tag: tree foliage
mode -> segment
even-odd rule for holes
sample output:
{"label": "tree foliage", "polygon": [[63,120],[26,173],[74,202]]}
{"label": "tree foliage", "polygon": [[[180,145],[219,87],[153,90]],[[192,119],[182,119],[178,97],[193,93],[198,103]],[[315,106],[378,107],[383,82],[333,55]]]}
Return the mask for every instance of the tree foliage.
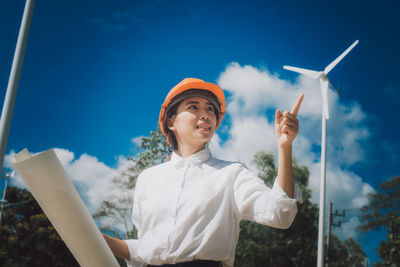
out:
{"label": "tree foliage", "polygon": [[396,266],[400,261],[400,180],[400,176],[395,176],[389,180],[381,183],[377,191],[378,192],[368,194],[369,204],[362,207],[361,210],[362,214],[361,219],[361,223],[364,223],[359,227],[364,231],[378,230],[384,228],[388,233],[386,242],[381,242],[378,248],[378,255],[383,259],[383,265],[379,262],[375,262],[375,266]]}
{"label": "tree foliage", "polygon": [[328,252],[328,259],[329,257],[328,266],[331,267],[346,267],[350,266],[355,267],[363,267],[366,254],[362,250],[359,244],[357,243],[351,238],[344,241],[340,241],[337,236],[333,235],[331,237],[330,248]]}
{"label": "tree foliage", "polygon": [[[383,266],[397,266],[400,262],[400,218],[398,217],[390,222],[389,230],[386,241],[381,242],[378,248],[378,255],[382,258],[383,262]],[[376,263],[377,266],[382,266],[378,263]]]}
{"label": "tree foliage", "polygon": [[[154,165],[162,163],[166,158],[168,150],[168,146],[159,127],[157,127],[156,131],[150,131],[150,136],[141,137],[140,142],[137,147],[140,152],[134,157],[129,157],[130,163],[129,167],[121,174],[113,178],[110,190],[116,193],[110,195],[106,200],[104,200],[93,216],[102,225],[101,230],[116,237],[125,239],[136,238],[137,233],[133,227],[131,221],[132,193],[134,187],[138,176],[143,170]],[[121,232],[121,227],[124,230]]]}
{"label": "tree foliage", "polygon": [[378,230],[383,226],[388,232],[392,221],[396,219],[400,216],[400,176],[396,176],[389,180],[381,183],[376,193],[372,193],[368,194],[369,204],[364,206],[361,208],[362,214],[360,222],[364,223],[359,227],[365,231],[374,230]]}
{"label": "tree foliage", "polygon": [[[318,211],[317,205],[311,202],[311,190],[307,187],[308,183],[309,173],[307,166],[299,166],[294,159],[293,164],[293,176],[303,193],[303,204],[298,205],[298,213],[291,227],[285,230],[271,228],[249,221],[242,221],[240,225],[241,229],[239,241],[236,252],[235,266],[245,267],[276,266],[315,266],[317,258]],[[330,251],[330,262],[329,266],[361,266],[364,259],[365,255],[360,246],[352,238],[342,242],[334,235],[332,235],[333,239]],[[259,171],[258,176],[263,179],[266,184],[271,187],[277,175],[277,169],[274,162],[274,158],[273,154],[261,151],[255,154],[253,162],[255,163]]]}
{"label": "tree foliage", "polygon": [[[236,255],[235,266],[247,267],[260,266],[312,266],[316,265],[316,244],[318,229],[317,223],[318,215],[318,210],[316,205],[310,201],[311,197],[311,192],[307,187],[309,172],[305,166],[298,166],[294,161],[293,168],[293,175],[303,192],[303,205],[299,205],[299,211],[294,222],[290,228],[286,230],[276,229],[248,221],[242,221],[240,225],[241,229],[239,241],[236,251]],[[260,151],[254,157],[254,161],[259,171],[258,176],[263,179],[267,186],[272,187],[274,181],[277,175],[277,169],[275,166],[273,154],[267,153]]]}
{"label": "tree foliage", "polygon": [[79,266],[75,259],[57,233],[39,206],[30,193],[26,190],[13,187],[8,187],[6,197],[7,203],[4,208],[0,230],[0,266]]}
{"label": "tree foliage", "polygon": [[159,127],[157,127],[156,131],[150,131],[150,136],[145,136],[141,138],[140,142],[137,147],[141,152],[135,157],[127,158],[133,162],[133,171],[140,171],[152,166],[162,163],[166,158],[168,150],[168,145]]}
{"label": "tree foliage", "polygon": [[[150,136],[145,136],[140,138],[140,143],[136,146],[140,152],[134,157],[129,157],[130,164],[128,168],[122,173],[113,178],[110,189],[114,193],[108,196],[108,198],[102,202],[100,206],[93,215],[99,226],[100,224],[100,230],[112,236],[123,239],[133,239],[137,238],[137,232],[131,221],[132,195],[133,189],[139,174],[145,169],[154,165],[162,163],[166,158],[168,150],[168,146],[159,127],[154,131],[150,131]],[[126,266],[125,260],[116,257],[121,266]]]}

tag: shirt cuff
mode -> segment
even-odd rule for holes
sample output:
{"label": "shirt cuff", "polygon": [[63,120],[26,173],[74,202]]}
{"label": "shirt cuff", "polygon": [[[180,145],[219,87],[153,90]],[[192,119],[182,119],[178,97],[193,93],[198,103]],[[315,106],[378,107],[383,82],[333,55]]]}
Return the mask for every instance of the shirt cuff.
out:
{"label": "shirt cuff", "polygon": [[290,198],[287,194],[282,188],[279,183],[277,178],[276,178],[272,189],[275,193],[279,193],[278,194],[290,199],[294,199],[301,204],[303,203],[302,194],[302,192],[299,186],[295,181],[294,184],[294,194],[293,192],[294,198]]}
{"label": "shirt cuff", "polygon": [[127,240],[124,240],[126,243],[128,247],[130,256],[130,260],[125,260],[126,262],[128,267],[144,267],[145,265],[140,259],[138,256],[138,249],[139,241],[136,239],[131,239]]}

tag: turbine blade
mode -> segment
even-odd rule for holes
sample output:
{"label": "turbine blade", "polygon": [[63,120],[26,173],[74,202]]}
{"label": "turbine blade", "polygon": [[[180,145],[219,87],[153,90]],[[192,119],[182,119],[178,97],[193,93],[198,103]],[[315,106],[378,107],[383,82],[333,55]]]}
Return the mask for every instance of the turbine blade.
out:
{"label": "turbine blade", "polygon": [[296,67],[286,66],[287,65],[283,66],[284,69],[300,73],[301,74],[303,74],[313,79],[318,79],[320,76],[320,72],[306,69]]}
{"label": "turbine blade", "polygon": [[329,113],[328,98],[328,94],[329,82],[320,79],[320,83],[322,96],[322,111],[325,119],[328,120],[329,118]]}
{"label": "turbine blade", "polygon": [[326,76],[342,59],[357,45],[359,41],[357,40],[348,48],[337,58],[324,69],[324,72]]}

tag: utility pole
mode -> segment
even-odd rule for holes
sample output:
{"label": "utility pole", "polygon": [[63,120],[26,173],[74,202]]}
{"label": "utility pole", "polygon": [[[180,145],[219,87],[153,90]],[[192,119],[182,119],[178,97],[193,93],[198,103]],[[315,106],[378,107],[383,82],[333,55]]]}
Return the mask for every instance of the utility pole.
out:
{"label": "utility pole", "polygon": [[5,179],[5,185],[2,198],[0,201],[1,205],[0,214],[0,225],[1,225],[3,209],[4,204],[5,204],[8,202],[5,200],[6,194],[8,183],[8,179],[12,177],[14,177],[14,172],[11,173],[5,173],[4,177]]}
{"label": "utility pole", "polygon": [[341,227],[341,222],[340,220],[337,224],[333,223],[333,216],[345,217],[345,213],[344,209],[340,215],[337,209],[333,215],[332,210],[333,203],[331,201],[329,204],[328,219],[328,223],[327,240],[326,257],[325,266],[328,267],[329,261],[329,253],[331,234],[331,228],[332,226],[337,227]]}

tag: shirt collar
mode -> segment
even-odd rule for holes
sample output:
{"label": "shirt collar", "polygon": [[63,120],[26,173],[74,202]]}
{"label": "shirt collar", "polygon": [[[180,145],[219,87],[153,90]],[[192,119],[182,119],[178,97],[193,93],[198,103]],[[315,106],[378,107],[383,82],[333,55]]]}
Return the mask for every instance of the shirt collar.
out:
{"label": "shirt collar", "polygon": [[187,162],[191,163],[195,165],[200,165],[205,162],[209,160],[211,157],[211,153],[209,149],[208,144],[206,144],[205,148],[193,154],[186,158],[183,158],[180,156],[174,151],[172,153],[171,160],[170,160],[173,165],[178,166],[182,166]]}

